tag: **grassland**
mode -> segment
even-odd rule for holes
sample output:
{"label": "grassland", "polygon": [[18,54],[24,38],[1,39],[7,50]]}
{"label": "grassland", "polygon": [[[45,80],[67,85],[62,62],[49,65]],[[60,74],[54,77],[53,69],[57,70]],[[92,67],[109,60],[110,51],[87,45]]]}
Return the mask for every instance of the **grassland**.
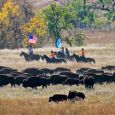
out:
{"label": "grassland", "polygon": [[[81,86],[64,86],[60,85],[54,86],[50,86],[46,89],[42,89],[41,87],[38,87],[37,90],[32,90],[31,88],[25,89],[21,86],[17,86],[16,88],[11,88],[10,85],[6,86],[0,88],[0,115],[93,115],[115,115],[115,83],[107,84],[106,83],[102,85],[96,84],[95,84],[94,88],[96,89],[92,90],[86,90],[84,86],[80,85]],[[88,64],[72,62],[68,62],[67,64],[46,64],[46,62],[41,60],[39,62],[35,61],[31,62],[26,62],[23,57],[20,57],[19,55],[21,51],[26,51],[27,53],[27,49],[9,50],[8,49],[0,50],[0,65],[5,66],[6,66],[18,69],[18,71],[20,71],[28,67],[44,68],[48,68],[65,67],[69,68],[74,72],[78,69],[82,67],[90,67],[99,69],[103,66],[110,65],[115,65],[115,43],[114,38],[115,34],[114,32],[106,33],[93,33],[89,33],[87,32],[88,39],[88,43],[86,47],[84,47],[86,51],[86,56],[88,57],[92,57],[96,59],[96,64]],[[86,98],[84,101],[79,101],[75,103],[65,102],[57,104],[53,103],[48,103],[48,97],[54,94],[59,93],[64,94],[68,94],[69,90],[73,90],[85,92]],[[49,55],[51,50],[55,50],[56,51],[60,49],[58,49],[50,47],[51,48],[44,48],[34,49],[35,53],[41,54],[45,54]],[[72,47],[74,48],[69,48],[70,52],[73,53],[79,54],[81,47]]]}

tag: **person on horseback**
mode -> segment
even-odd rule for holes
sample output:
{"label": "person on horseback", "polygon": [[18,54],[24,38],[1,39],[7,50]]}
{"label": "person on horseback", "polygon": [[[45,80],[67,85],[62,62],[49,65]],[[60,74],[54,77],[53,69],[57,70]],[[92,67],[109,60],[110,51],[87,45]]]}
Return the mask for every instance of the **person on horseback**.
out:
{"label": "person on horseback", "polygon": [[65,49],[66,55],[66,57],[70,57],[70,54],[68,48]]}
{"label": "person on horseback", "polygon": [[56,56],[54,52],[52,50],[51,52],[51,58],[55,58]]}
{"label": "person on horseback", "polygon": [[62,47],[60,52],[64,54],[65,52],[64,51],[64,47]]}
{"label": "person on horseback", "polygon": [[31,58],[32,56],[34,53],[33,54],[33,49],[31,45],[28,47],[29,52],[28,56],[29,55]]}
{"label": "person on horseback", "polygon": [[65,52],[63,47],[62,46],[61,50],[56,53],[57,58],[65,58]]}
{"label": "person on horseback", "polygon": [[64,59],[65,55],[64,47],[62,47],[60,52],[61,52],[62,55],[61,55]]}
{"label": "person on horseback", "polygon": [[81,57],[85,58],[85,52],[83,47],[81,50]]}

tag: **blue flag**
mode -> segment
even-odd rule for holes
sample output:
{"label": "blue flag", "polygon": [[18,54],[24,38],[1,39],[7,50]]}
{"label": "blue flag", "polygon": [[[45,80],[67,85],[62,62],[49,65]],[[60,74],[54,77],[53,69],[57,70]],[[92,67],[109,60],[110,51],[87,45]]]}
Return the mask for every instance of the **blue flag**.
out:
{"label": "blue flag", "polygon": [[31,33],[29,36],[29,39],[33,39],[33,35]]}
{"label": "blue flag", "polygon": [[56,48],[61,48],[62,46],[62,41],[60,37],[56,39],[56,43],[54,44],[56,44]]}

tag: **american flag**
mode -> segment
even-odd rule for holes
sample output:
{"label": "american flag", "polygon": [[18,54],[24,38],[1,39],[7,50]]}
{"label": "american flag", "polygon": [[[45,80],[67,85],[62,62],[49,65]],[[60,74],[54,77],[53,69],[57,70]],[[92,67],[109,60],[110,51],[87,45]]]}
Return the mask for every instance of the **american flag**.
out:
{"label": "american flag", "polygon": [[37,42],[37,37],[32,35],[29,35],[29,43],[32,44],[36,44]]}

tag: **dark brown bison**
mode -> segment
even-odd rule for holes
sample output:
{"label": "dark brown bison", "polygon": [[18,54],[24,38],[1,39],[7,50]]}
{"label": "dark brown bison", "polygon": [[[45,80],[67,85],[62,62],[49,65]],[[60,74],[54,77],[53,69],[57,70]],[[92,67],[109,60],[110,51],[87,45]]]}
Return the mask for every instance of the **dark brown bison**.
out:
{"label": "dark brown bison", "polygon": [[109,65],[104,67],[100,68],[103,70],[111,71],[115,71],[115,66]]}
{"label": "dark brown bison", "polygon": [[18,71],[16,69],[8,68],[4,68],[0,70],[0,74],[9,74],[13,72],[14,72]]}
{"label": "dark brown bison", "polygon": [[86,98],[84,93],[75,91],[69,91],[68,98],[68,100],[73,101],[80,100],[84,100]]}
{"label": "dark brown bison", "polygon": [[59,103],[57,102],[67,101],[67,95],[61,94],[56,94],[51,97],[49,97],[49,102],[54,102]]}
{"label": "dark brown bison", "polygon": [[79,80],[74,78],[69,78],[63,82],[63,85],[72,85],[70,86],[75,85],[79,85]]}
{"label": "dark brown bison", "polygon": [[24,73],[28,73],[33,76],[36,76],[40,74],[44,74],[43,71],[36,68],[28,68],[22,71]]}
{"label": "dark brown bison", "polygon": [[74,73],[70,72],[61,72],[60,75],[65,75],[69,77],[70,78],[78,78],[79,80],[79,74]]}
{"label": "dark brown bison", "polygon": [[66,72],[70,72],[70,69],[59,67],[55,69],[54,70],[55,73]]}
{"label": "dark brown bison", "polygon": [[90,68],[81,68],[77,70],[76,69],[76,73],[81,74],[85,71],[89,70],[87,69],[92,69]]}
{"label": "dark brown bison", "polygon": [[23,87],[25,88],[30,87],[34,89],[37,89],[37,86],[42,86],[42,88],[47,87],[48,84],[49,86],[49,84],[48,80],[50,79],[36,77],[33,77],[29,78],[23,81]]}
{"label": "dark brown bison", "polygon": [[13,72],[9,74],[14,77],[19,76],[24,74],[21,72]]}
{"label": "dark brown bison", "polygon": [[24,79],[26,79],[28,78],[23,76],[19,75],[21,76],[16,76],[14,79],[14,86],[17,85],[21,86],[19,85],[23,84]]}
{"label": "dark brown bison", "polygon": [[8,68],[9,67],[1,66],[0,65],[0,70],[4,68]]}
{"label": "dark brown bison", "polygon": [[95,80],[94,77],[90,76],[88,76],[86,75],[84,79],[85,88],[93,89],[94,84]]}
{"label": "dark brown bison", "polygon": [[11,84],[11,86],[13,86],[13,82],[14,78],[11,76],[7,75],[3,74],[5,75],[1,74],[0,77],[0,87],[1,87],[5,85]]}
{"label": "dark brown bison", "polygon": [[64,75],[52,75],[50,78],[50,83],[53,85],[62,84],[68,77]]}
{"label": "dark brown bison", "polygon": [[115,82],[115,71],[112,75],[111,81],[114,82]]}
{"label": "dark brown bison", "polygon": [[53,74],[54,72],[54,70],[46,68],[42,68],[41,70],[40,68],[41,72],[42,70],[45,75],[48,74]]}
{"label": "dark brown bison", "polygon": [[84,70],[83,74],[88,73],[101,74],[105,73],[104,72],[104,71],[96,69],[89,69],[85,71]]}

